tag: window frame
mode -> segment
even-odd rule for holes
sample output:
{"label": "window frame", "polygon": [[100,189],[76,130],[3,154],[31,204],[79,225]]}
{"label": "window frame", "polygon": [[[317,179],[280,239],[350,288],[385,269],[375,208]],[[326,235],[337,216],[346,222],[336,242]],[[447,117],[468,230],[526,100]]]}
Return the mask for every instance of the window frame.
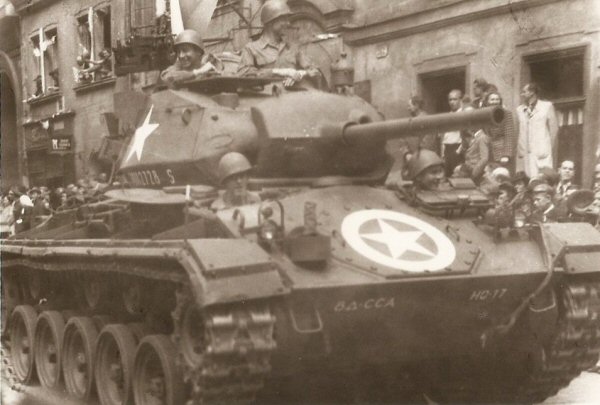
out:
{"label": "window frame", "polygon": [[[55,23],[51,23],[30,32],[27,43],[29,48],[28,51],[32,56],[31,63],[27,63],[31,72],[35,75],[32,81],[33,85],[29,84],[25,86],[28,91],[32,89],[31,94],[27,100],[28,102],[48,98],[54,98],[51,96],[60,95],[61,90],[60,83],[60,65],[58,62],[58,48],[59,38],[58,25]],[[44,42],[47,43],[46,49],[42,49],[40,42],[40,32],[42,33]],[[37,78],[39,75],[41,82],[41,92],[37,94]],[[54,58],[50,57],[49,47],[53,47]],[[51,74],[51,72],[56,72],[56,80]],[[36,55],[36,48],[39,55]]]}

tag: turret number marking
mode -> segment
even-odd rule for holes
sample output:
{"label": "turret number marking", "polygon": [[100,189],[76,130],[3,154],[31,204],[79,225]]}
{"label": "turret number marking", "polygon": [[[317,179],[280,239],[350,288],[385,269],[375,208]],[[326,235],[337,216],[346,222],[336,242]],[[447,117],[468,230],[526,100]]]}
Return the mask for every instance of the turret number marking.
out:
{"label": "turret number marking", "polygon": [[489,290],[490,289],[476,290],[472,291],[469,300],[472,301],[489,301],[497,299],[501,299],[506,293],[509,290],[506,288],[499,289],[495,289]]}
{"label": "turret number marking", "polygon": [[364,301],[338,301],[334,307],[334,312],[350,312],[360,310],[375,310],[380,309],[391,308],[395,307],[395,302],[393,297],[382,297],[378,298],[371,298]]}
{"label": "turret number marking", "polygon": [[144,170],[135,171],[127,173],[127,177],[130,183],[136,186],[161,186],[166,182],[162,179],[167,180],[168,184],[172,185],[176,183],[176,180],[174,175],[172,169],[165,169],[166,179],[162,176],[160,176],[158,171],[154,169]]}

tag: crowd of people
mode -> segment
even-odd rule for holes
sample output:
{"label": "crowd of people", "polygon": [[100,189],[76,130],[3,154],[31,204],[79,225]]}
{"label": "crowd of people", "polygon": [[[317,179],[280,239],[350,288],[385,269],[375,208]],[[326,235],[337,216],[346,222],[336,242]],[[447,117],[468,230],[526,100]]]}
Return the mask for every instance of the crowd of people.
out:
{"label": "crowd of people", "polygon": [[4,238],[29,229],[41,223],[55,212],[76,207],[96,198],[108,185],[108,179],[104,172],[93,178],[82,179],[65,187],[59,187],[52,189],[44,186],[27,188],[23,186],[14,186],[2,193],[1,203],[0,238]]}
{"label": "crowd of people", "polygon": [[[564,160],[556,167],[558,126],[554,108],[551,102],[539,99],[539,87],[532,82],[523,87],[521,95],[523,103],[517,107],[515,116],[503,106],[502,98],[496,86],[479,77],[473,84],[474,92],[472,102],[458,90],[451,90],[447,96],[451,112],[461,112],[489,106],[499,106],[504,109],[505,117],[499,125],[492,125],[473,131],[452,131],[440,134],[430,134],[420,137],[418,143],[408,144],[406,176],[420,187],[426,189],[435,189],[441,186],[446,178],[468,178],[495,201],[495,210],[510,209],[519,218],[525,221],[556,221],[569,219],[568,197],[581,188],[575,183],[576,167],[574,160]],[[426,115],[422,99],[416,95],[408,101],[408,111],[414,117]],[[600,163],[595,169],[594,197],[596,205],[600,206]],[[418,167],[418,174],[413,168]]]}

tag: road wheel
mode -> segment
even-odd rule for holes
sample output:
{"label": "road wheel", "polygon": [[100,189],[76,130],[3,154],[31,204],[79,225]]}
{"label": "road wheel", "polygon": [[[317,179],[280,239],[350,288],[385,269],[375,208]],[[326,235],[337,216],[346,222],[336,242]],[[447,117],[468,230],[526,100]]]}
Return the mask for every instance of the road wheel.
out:
{"label": "road wheel", "polygon": [[61,370],[61,353],[65,323],[64,319],[61,313],[57,311],[45,311],[38,316],[35,332],[34,352],[36,361],[36,369],[38,377],[42,385],[49,388],[56,388],[60,382]]}
{"label": "road wheel", "polygon": [[15,375],[19,382],[26,384],[31,382],[34,378],[35,374],[35,357],[33,349],[35,338],[35,325],[37,321],[37,314],[34,308],[28,305],[20,305],[14,309],[10,319],[10,330],[11,356],[13,363]]}
{"label": "road wheel", "polygon": [[99,336],[97,346],[95,374],[96,385],[100,403],[104,405],[119,405],[131,402],[131,377],[133,370],[136,347],[136,343],[134,335],[130,329],[126,325],[118,324],[113,324],[104,327]]}
{"label": "road wheel", "polygon": [[62,358],[63,374],[67,391],[74,396],[82,400],[88,400],[92,395],[94,384],[93,374],[95,353],[95,346],[98,334],[94,321],[88,317],[73,317],[67,323],[65,329],[62,354]]}
{"label": "road wheel", "polygon": [[151,335],[145,337],[138,347],[135,358],[133,379],[132,383],[135,403],[139,405],[175,405],[185,403],[184,385],[180,369],[176,364],[177,350],[175,346],[166,335]]}

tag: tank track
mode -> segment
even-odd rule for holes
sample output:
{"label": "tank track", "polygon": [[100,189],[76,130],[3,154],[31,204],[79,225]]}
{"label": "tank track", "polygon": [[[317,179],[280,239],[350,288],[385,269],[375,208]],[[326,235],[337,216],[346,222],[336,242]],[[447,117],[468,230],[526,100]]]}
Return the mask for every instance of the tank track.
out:
{"label": "tank track", "polygon": [[530,375],[528,381],[521,386],[515,400],[523,401],[539,402],[555,394],[562,388],[566,386],[583,371],[593,368],[598,361],[600,352],[600,283],[594,283],[572,282],[565,285],[563,290],[562,301],[564,313],[559,325],[556,337],[548,349],[543,351],[539,364]]}
{"label": "tank track", "polygon": [[[270,361],[271,355],[277,346],[274,337],[275,318],[266,304],[247,302],[242,305],[235,305],[217,308],[203,309],[204,327],[204,335],[202,359],[196,364],[190,364],[180,352],[180,361],[184,369],[184,379],[192,384],[192,397],[188,404],[236,403],[251,403],[264,385],[264,381],[271,370]],[[176,325],[180,323],[185,304],[179,303],[173,315]],[[176,328],[174,338],[176,342],[181,339],[181,328]],[[177,299],[189,304],[189,299]]]}
{"label": "tank track", "polygon": [[[538,403],[554,395],[561,389],[565,387],[582,372],[593,368],[598,361],[600,352],[600,283],[569,282],[561,287],[561,314],[553,341],[547,347],[539,347],[534,360],[527,365],[511,363],[500,376],[496,374],[471,375],[461,383],[455,380],[438,387],[442,402],[457,403]],[[519,373],[523,368],[526,373]]]}

